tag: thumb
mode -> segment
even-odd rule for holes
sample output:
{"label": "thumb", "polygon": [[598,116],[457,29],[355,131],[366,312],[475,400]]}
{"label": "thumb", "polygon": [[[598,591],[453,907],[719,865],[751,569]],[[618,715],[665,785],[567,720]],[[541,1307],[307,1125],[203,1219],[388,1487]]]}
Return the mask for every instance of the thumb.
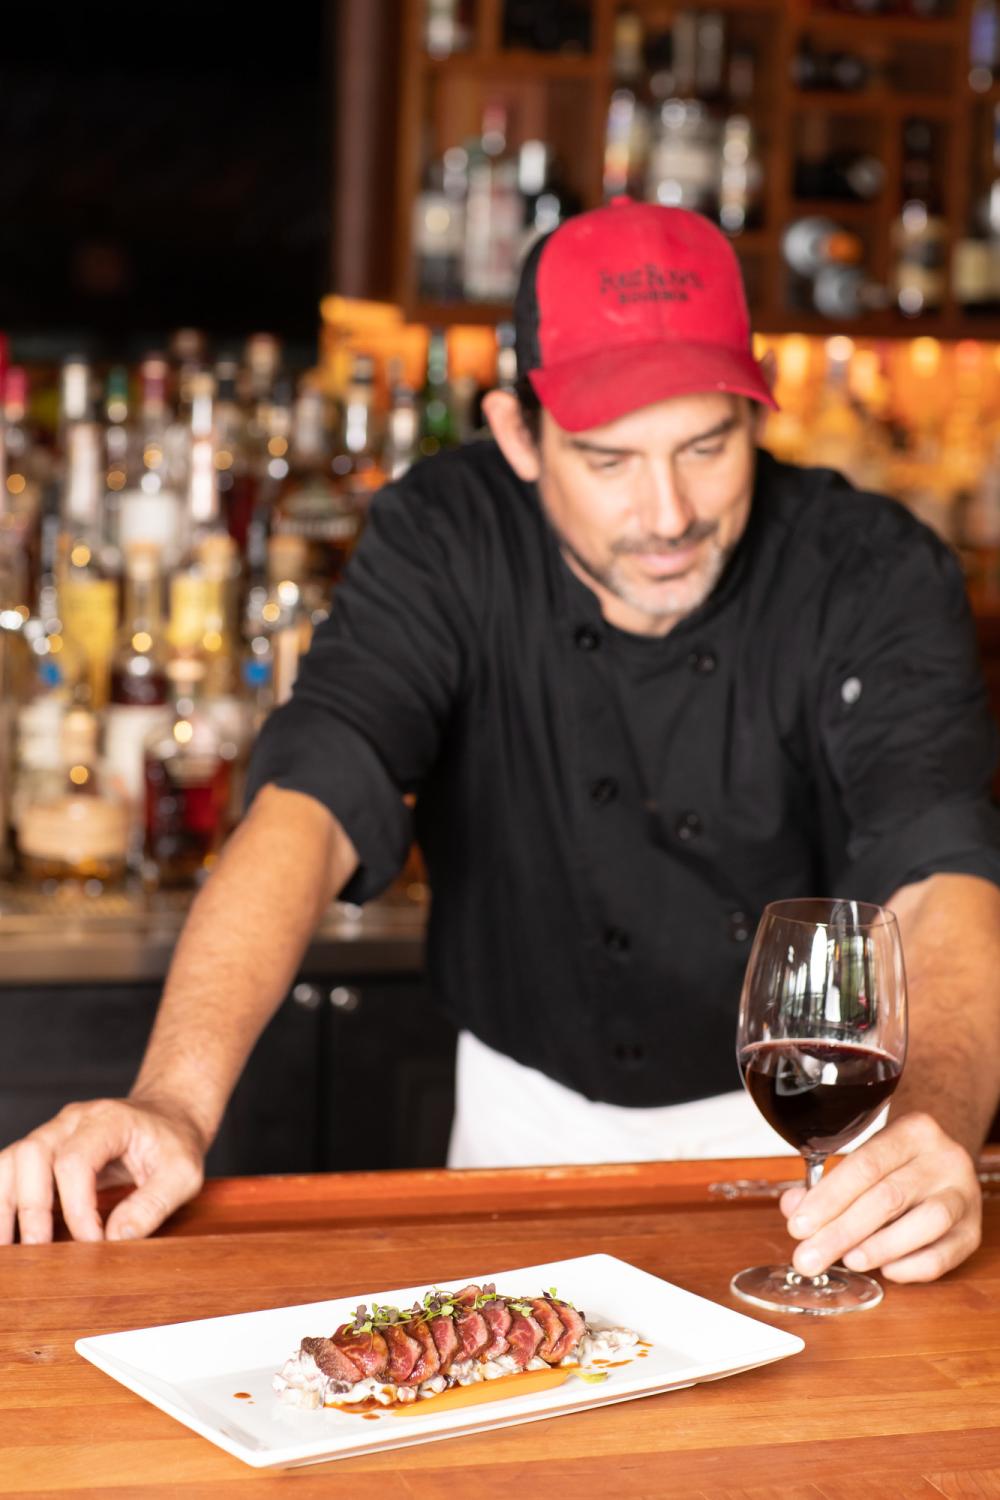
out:
{"label": "thumb", "polygon": [[108,1218],[105,1228],[105,1238],[110,1241],[143,1238],[153,1233],[179,1207],[197,1193],[201,1184],[202,1174],[191,1164],[185,1161],[162,1166],[114,1208]]}

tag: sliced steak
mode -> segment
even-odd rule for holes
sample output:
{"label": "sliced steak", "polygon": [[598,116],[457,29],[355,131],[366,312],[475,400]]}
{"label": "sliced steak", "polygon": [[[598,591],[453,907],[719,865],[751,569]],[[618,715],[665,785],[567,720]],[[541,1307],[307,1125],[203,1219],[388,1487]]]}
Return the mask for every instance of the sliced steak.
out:
{"label": "sliced steak", "polygon": [[452,1295],[449,1300],[457,1307],[473,1307],[477,1299],[482,1293],[481,1286],[470,1284],[459,1292]]}
{"label": "sliced steak", "polygon": [[472,1310],[455,1313],[455,1327],[461,1346],[460,1359],[481,1357],[483,1351],[491,1341],[492,1336],[490,1329],[481,1313]]}
{"label": "sliced steak", "polygon": [[512,1310],[511,1326],[506,1335],[509,1347],[508,1351],[521,1369],[525,1369],[535,1355],[545,1335],[542,1328],[531,1315],[522,1314]]}
{"label": "sliced steak", "polygon": [[539,1357],[549,1363],[557,1363],[558,1359],[554,1351],[565,1338],[566,1329],[556,1309],[547,1298],[530,1299],[531,1313],[544,1332],[544,1338],[537,1351]]}
{"label": "sliced steak", "polygon": [[388,1350],[388,1367],[386,1373],[387,1379],[398,1384],[407,1382],[422,1352],[422,1345],[406,1331],[402,1324],[386,1325],[384,1335]]}
{"label": "sliced steak", "polygon": [[331,1339],[323,1337],[304,1337],[301,1342],[301,1351],[305,1354],[310,1355],[322,1373],[329,1378],[350,1385],[354,1385],[363,1378],[360,1367],[342,1350]]}
{"label": "sliced steak", "polygon": [[498,1300],[485,1303],[479,1310],[491,1333],[491,1340],[481,1355],[482,1359],[494,1359],[506,1353],[508,1349],[507,1335],[512,1322],[512,1313],[503,1301]]}
{"label": "sliced steak", "polygon": [[437,1349],[439,1360],[439,1373],[446,1373],[455,1358],[459,1357],[461,1345],[452,1316],[440,1315],[431,1319],[428,1324]]}
{"label": "sliced steak", "polygon": [[437,1374],[440,1367],[440,1362],[435,1341],[427,1319],[415,1317],[405,1325],[405,1331],[420,1345],[420,1353],[407,1380],[407,1384],[416,1384]]}
{"label": "sliced steak", "polygon": [[388,1350],[382,1334],[376,1329],[357,1334],[352,1332],[353,1324],[345,1324],[334,1333],[333,1342],[361,1369],[363,1377],[379,1378],[384,1374],[388,1361]]}
{"label": "sliced steak", "polygon": [[563,1337],[554,1344],[551,1353],[551,1362],[559,1363],[574,1351],[587,1328],[582,1315],[575,1309],[557,1299],[547,1299],[556,1311],[565,1329]]}

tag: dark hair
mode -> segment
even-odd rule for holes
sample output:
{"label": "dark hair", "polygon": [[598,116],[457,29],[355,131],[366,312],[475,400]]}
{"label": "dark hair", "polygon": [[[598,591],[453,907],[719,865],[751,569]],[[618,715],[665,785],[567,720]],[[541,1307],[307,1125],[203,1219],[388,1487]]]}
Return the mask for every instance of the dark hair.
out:
{"label": "dark hair", "polygon": [[539,319],[536,286],[537,267],[543,250],[553,230],[538,239],[530,249],[522,266],[514,307],[515,348],[517,363],[517,376],[515,391],[519,404],[522,422],[537,445],[540,438],[542,405],[528,378],[528,371],[540,367],[541,361],[538,332]]}

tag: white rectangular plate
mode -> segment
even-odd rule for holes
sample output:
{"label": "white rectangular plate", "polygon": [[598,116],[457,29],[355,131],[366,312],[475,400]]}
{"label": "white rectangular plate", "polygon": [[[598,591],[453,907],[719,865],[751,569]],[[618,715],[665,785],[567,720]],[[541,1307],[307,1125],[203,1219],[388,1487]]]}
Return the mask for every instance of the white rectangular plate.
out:
{"label": "white rectangular plate", "polygon": [[742,1371],[795,1354],[804,1347],[801,1339],[683,1290],[610,1255],[596,1254],[562,1261],[495,1272],[472,1267],[465,1278],[448,1278],[452,1290],[469,1282],[493,1281],[501,1293],[526,1296],[553,1286],[597,1325],[632,1327],[650,1346],[643,1357],[611,1369],[607,1381],[593,1385],[572,1376],[558,1387],[435,1413],[432,1397],[421,1403],[420,1415],[401,1417],[383,1411],[375,1421],[334,1409],[302,1410],[281,1405],[271,1387],[271,1378],[306,1335],[327,1335],[352,1316],[358,1302],[409,1306],[429,1285],[363,1293],[347,1298],[80,1339],[75,1350],[120,1383],[232,1455],[257,1468],[306,1464],[542,1419],[671,1390]]}

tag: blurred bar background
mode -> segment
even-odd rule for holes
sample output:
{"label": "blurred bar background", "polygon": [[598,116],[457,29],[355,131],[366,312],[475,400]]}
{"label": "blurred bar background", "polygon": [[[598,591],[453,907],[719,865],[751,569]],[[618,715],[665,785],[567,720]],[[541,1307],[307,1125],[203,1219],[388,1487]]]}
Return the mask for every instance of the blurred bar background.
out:
{"label": "blurred bar background", "polygon": [[[29,1129],[70,1099],[128,1088],[184,911],[238,814],[246,756],[263,716],[290,693],[299,659],[363,528],[372,494],[422,455],[483,436],[482,395],[514,378],[510,302],[526,248],[568,215],[622,193],[705,212],[729,234],[743,268],[759,348],[777,359],[779,405],[763,440],[781,458],[842,469],[860,488],[896,495],[961,554],[992,694],[1000,710],[1000,12],[995,0],[727,0],[717,6],[607,0],[316,0],[266,14],[178,3],[157,24],[109,5],[6,16],[0,46],[0,832],[0,1145]],[[238,1089],[208,1166],[223,1173],[435,1165],[443,1160],[451,1109],[453,1033],[431,1008],[422,983],[423,874],[416,850],[392,891],[366,912],[335,905]],[[358,1142],[336,1127],[366,1093],[365,1068],[394,1069],[383,1119]]]}

